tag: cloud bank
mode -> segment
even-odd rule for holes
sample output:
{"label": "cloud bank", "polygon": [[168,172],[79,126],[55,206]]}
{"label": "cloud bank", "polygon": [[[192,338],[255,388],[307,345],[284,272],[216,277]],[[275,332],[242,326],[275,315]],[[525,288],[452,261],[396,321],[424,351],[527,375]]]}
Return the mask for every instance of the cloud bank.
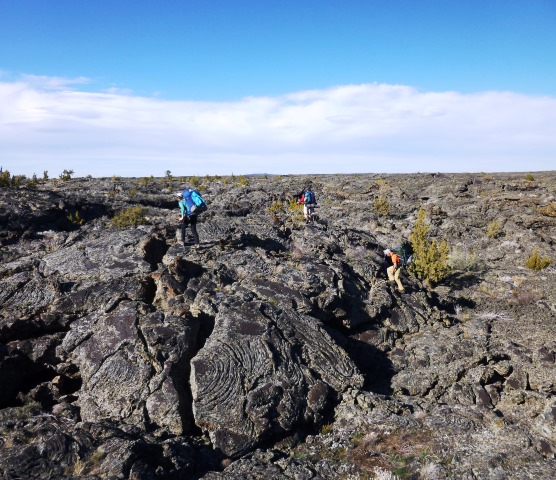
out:
{"label": "cloud bank", "polygon": [[39,175],[46,169],[52,177],[72,168],[77,176],[163,176],[168,169],[175,175],[272,173],[441,172],[473,172],[554,170],[556,162],[556,98],[495,91],[466,94],[455,92],[422,92],[409,86],[377,84],[349,85],[320,90],[303,91],[275,97],[251,97],[231,102],[174,101],[138,96],[115,90],[103,93],[93,93],[82,90],[88,83],[86,78],[70,79],[25,76],[16,81],[0,81],[0,165],[14,174]]}

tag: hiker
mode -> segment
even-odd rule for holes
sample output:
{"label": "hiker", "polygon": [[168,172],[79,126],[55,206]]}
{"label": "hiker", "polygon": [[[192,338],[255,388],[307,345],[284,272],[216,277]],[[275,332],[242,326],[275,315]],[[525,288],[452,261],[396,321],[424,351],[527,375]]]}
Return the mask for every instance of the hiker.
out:
{"label": "hiker", "polygon": [[[180,208],[181,236],[181,240],[184,247],[186,246],[185,237],[185,231],[188,225],[190,226],[195,246],[199,244],[199,238],[196,227],[197,221],[197,214],[192,212],[191,208],[194,204],[191,199],[191,191],[187,189],[182,192],[177,193],[176,195],[179,199],[178,204]],[[189,192],[189,198],[184,198],[184,192]]]}
{"label": "hiker", "polygon": [[389,282],[392,284],[396,283],[399,291],[404,292],[404,288],[400,280],[400,273],[403,267],[401,258],[397,254],[388,249],[384,250],[384,251],[385,258],[387,265],[387,273]]}
{"label": "hiker", "polygon": [[313,216],[315,207],[317,203],[315,195],[312,189],[312,185],[310,182],[302,191],[298,196],[298,199],[297,203],[303,204],[303,210],[306,224],[312,223],[314,221]]}

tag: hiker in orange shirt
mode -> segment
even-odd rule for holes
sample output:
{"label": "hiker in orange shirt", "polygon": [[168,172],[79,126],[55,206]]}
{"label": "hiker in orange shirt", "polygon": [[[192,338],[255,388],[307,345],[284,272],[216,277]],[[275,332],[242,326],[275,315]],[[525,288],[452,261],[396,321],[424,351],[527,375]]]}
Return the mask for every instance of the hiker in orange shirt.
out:
{"label": "hiker in orange shirt", "polygon": [[387,273],[389,282],[392,284],[396,283],[400,292],[404,292],[404,288],[400,280],[400,273],[402,269],[402,262],[400,257],[389,249],[385,249],[384,253],[387,264]]}

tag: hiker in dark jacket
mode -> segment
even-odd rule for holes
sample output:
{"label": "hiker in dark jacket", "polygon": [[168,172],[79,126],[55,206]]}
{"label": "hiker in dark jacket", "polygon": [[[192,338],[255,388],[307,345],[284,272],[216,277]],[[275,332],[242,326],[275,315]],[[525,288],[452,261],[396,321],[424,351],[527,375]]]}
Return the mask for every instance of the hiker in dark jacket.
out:
{"label": "hiker in dark jacket", "polygon": [[197,221],[197,214],[191,212],[191,208],[194,204],[190,196],[189,199],[183,197],[182,191],[176,194],[179,199],[178,203],[180,210],[181,234],[181,240],[184,247],[186,246],[185,237],[185,233],[187,226],[190,226],[191,230],[193,236],[194,244],[199,244],[199,238],[196,227]]}

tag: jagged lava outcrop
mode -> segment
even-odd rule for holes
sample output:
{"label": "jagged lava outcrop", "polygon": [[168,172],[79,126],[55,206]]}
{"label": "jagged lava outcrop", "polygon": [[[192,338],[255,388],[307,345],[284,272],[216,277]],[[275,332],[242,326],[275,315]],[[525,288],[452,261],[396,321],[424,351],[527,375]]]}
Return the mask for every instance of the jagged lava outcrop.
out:
{"label": "jagged lava outcrop", "polygon": [[[531,174],[332,175],[140,179],[82,179],[42,181],[37,186],[0,190],[0,479],[117,478],[128,479],[197,478],[413,478],[519,479],[556,477],[556,272],[552,266],[538,271],[524,267],[534,250],[556,263],[556,172],[540,172]],[[405,271],[406,293],[400,294],[387,282],[382,265],[382,250],[407,241],[421,207],[427,212],[431,238],[448,242],[452,274],[431,289]],[[183,246],[179,240],[177,203],[172,193],[198,180],[210,209],[199,218],[200,246]],[[306,225],[288,202],[311,180],[320,205],[315,225]],[[144,208],[144,224],[115,229],[110,219],[137,204]]]}

